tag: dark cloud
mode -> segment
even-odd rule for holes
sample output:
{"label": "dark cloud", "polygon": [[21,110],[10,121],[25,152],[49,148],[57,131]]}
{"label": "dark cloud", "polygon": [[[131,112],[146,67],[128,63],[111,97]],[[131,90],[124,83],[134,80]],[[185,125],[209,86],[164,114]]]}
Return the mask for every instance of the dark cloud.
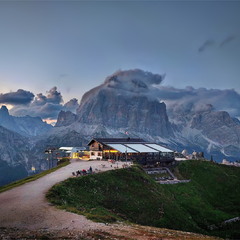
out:
{"label": "dark cloud", "polygon": [[[208,49],[215,46],[217,44],[215,40],[207,40],[199,47],[198,52],[201,52],[199,53],[203,52]],[[226,45],[227,45],[238,38],[237,37],[236,35],[230,35],[228,36],[219,43],[219,46],[220,48],[225,46]]]}
{"label": "dark cloud", "polygon": [[46,97],[47,102],[58,104],[62,103],[63,101],[61,93],[57,91],[57,87],[54,87],[48,91],[47,94],[47,99]]}
{"label": "dark cloud", "polygon": [[60,92],[57,91],[57,87],[54,87],[48,91],[46,96],[41,93],[37,94],[33,102],[32,101],[32,105],[40,106],[44,105],[48,103],[59,104],[63,102],[62,96]]}
{"label": "dark cloud", "polygon": [[28,91],[27,91],[20,89],[16,91],[18,92],[11,92],[4,94],[0,94],[0,103],[9,104],[15,105],[28,104],[33,100],[34,96],[34,94]]}
{"label": "dark cloud", "polygon": [[73,99],[64,105],[63,104],[63,99],[61,94],[58,90],[57,92],[57,87],[54,87],[45,93],[47,94],[45,95],[41,93],[37,94],[33,101],[27,106],[14,106],[10,111],[10,113],[16,116],[23,116],[27,115],[34,116],[39,116],[44,119],[56,119],[58,115],[58,113],[62,110],[71,111],[75,111],[78,105],[77,100],[78,99]]}
{"label": "dark cloud", "polygon": [[198,52],[202,52],[211,47],[215,45],[215,41],[213,40],[208,40],[206,41],[199,47]]}
{"label": "dark cloud", "polygon": [[238,37],[234,35],[231,35],[229,36],[222,41],[219,45],[219,47],[222,47],[228,44],[233,41]]}

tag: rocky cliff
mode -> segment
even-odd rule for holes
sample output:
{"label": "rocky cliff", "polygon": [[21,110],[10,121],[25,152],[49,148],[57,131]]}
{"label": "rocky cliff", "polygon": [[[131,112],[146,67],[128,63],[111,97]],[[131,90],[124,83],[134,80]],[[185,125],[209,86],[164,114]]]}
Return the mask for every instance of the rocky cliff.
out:
{"label": "rocky cliff", "polygon": [[136,94],[128,95],[119,94],[118,89],[108,88],[104,88],[96,92],[87,92],[93,97],[85,101],[85,95],[77,111],[79,125],[80,124],[100,125],[114,129],[125,129],[125,131],[131,131],[137,133],[143,133],[154,136],[160,136],[168,138],[174,135],[166,112],[166,105],[155,100],[150,99],[146,96]]}

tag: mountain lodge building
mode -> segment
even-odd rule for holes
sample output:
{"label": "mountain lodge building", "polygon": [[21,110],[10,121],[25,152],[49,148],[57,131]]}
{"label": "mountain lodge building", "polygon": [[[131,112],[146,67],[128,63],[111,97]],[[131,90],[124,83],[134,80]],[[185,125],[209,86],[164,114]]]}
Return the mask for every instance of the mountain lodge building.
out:
{"label": "mountain lodge building", "polygon": [[88,143],[90,154],[90,159],[99,160],[105,160],[109,159],[113,160],[130,161],[134,161],[144,165],[169,165],[173,163],[175,159],[174,158],[174,151],[171,150],[158,144],[154,143],[147,142],[142,139],[138,138],[94,138]]}

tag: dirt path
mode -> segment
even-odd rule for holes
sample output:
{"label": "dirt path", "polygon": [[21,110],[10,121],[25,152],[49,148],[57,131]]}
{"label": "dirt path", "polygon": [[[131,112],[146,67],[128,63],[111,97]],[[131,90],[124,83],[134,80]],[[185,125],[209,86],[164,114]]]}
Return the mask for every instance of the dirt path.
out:
{"label": "dirt path", "polygon": [[[0,234],[1,232],[0,239],[42,239],[41,236],[46,236],[51,239],[96,239],[91,237],[95,234],[100,235],[105,239],[113,239],[108,235],[114,236],[114,239],[159,239],[160,229],[148,228],[150,229],[135,226],[115,225],[107,225],[103,223],[96,223],[88,220],[83,216],[61,210],[58,209],[48,203],[45,197],[46,192],[54,185],[72,176],[72,172],[77,170],[88,169],[91,165],[94,171],[97,168],[102,170],[100,171],[112,170],[110,163],[104,162],[105,168],[101,167],[101,162],[97,161],[93,161],[89,162],[85,161],[72,161],[71,164],[41,178],[35,181],[27,183],[23,185],[2,193],[0,193]],[[179,238],[169,237],[171,230],[168,230],[168,238],[160,237],[163,239],[202,239],[195,236],[194,238]],[[153,230],[157,234],[157,238],[153,237]],[[91,238],[84,238],[89,235],[90,234]],[[79,238],[80,235],[85,237],[83,238]],[[122,164],[118,164],[119,168]],[[28,236],[33,236],[32,238]]]}

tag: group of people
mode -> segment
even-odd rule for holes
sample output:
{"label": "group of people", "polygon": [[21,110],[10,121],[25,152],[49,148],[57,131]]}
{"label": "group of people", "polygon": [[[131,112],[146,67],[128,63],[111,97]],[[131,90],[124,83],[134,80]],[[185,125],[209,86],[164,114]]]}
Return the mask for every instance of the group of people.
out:
{"label": "group of people", "polygon": [[75,176],[81,176],[89,174],[92,174],[93,172],[91,165],[90,168],[88,170],[84,169],[76,171],[77,172],[72,172],[72,175]]}

